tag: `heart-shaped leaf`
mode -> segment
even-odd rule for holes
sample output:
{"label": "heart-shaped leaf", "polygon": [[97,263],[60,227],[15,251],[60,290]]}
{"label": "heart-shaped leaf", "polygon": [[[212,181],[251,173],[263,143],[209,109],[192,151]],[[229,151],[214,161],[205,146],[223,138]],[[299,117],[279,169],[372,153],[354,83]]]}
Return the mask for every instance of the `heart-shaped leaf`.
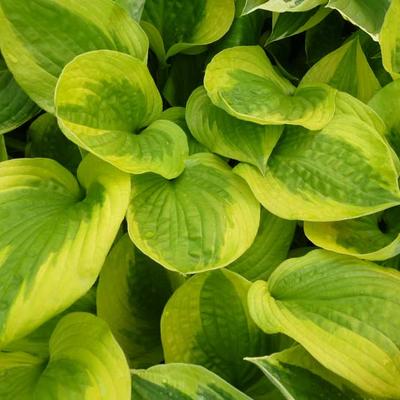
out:
{"label": "heart-shaped leaf", "polygon": [[382,127],[380,119],[373,113],[369,119],[363,120],[357,114],[370,116],[364,113],[364,107],[354,108],[353,103],[348,101],[351,96],[339,93],[337,97],[336,115],[324,129],[317,131],[309,131],[300,127],[287,127],[269,158],[267,170],[264,177],[252,166],[240,164],[234,170],[247,181],[257,198],[265,208],[282,218],[322,222],[354,218],[374,213],[399,204],[400,194],[397,181],[398,175],[396,162],[393,152],[377,127]]}
{"label": "heart-shaped leaf", "polygon": [[243,120],[265,125],[279,125],[286,124],[301,125],[310,129],[321,129],[329,122],[333,115],[335,107],[335,90],[324,84],[302,85],[296,89],[290,82],[277,73],[261,47],[255,46],[240,46],[224,50],[214,57],[207,67],[204,81],[204,85],[210,98],[213,103],[235,117]]}
{"label": "heart-shaped leaf", "polygon": [[283,126],[266,126],[240,120],[231,116],[223,110],[213,105],[204,88],[200,87],[193,92],[187,104],[186,119],[189,128],[195,138],[201,143],[212,151],[226,157],[249,163],[255,166],[264,174],[268,159],[274,147],[278,141],[283,131]]}
{"label": "heart-shaped leaf", "polygon": [[184,172],[176,179],[169,181],[158,175],[152,174],[137,175],[132,177],[132,194],[127,216],[129,233],[132,240],[141,251],[168,269],[185,273],[195,273],[223,267],[235,260],[249,248],[256,236],[260,216],[259,205],[244,181],[232,172],[228,165],[216,156],[208,153],[197,153],[188,158]]}
{"label": "heart-shaped leaf", "polygon": [[147,59],[148,40],[145,34],[138,24],[118,5],[111,0],[44,0],[26,1],[2,0],[0,4],[0,42],[2,53],[17,82],[30,97],[45,110],[50,112],[54,112],[54,92],[58,78],[64,66],[76,56],[92,50],[105,49],[120,51],[130,54],[143,60]]}
{"label": "heart-shaped leaf", "polygon": [[78,171],[79,184],[69,171],[51,159],[15,159],[0,163],[0,274],[0,347],[27,334],[52,317],[69,306],[90,289],[98,275],[126,212],[129,199],[130,185],[129,176],[90,155],[82,161]]}
{"label": "heart-shaped leaf", "polygon": [[325,367],[370,395],[385,398],[396,398],[400,396],[400,321],[398,317],[400,310],[398,293],[400,289],[400,273],[396,271],[348,256],[340,255],[322,250],[315,250],[303,257],[287,260],[278,267],[271,276],[268,282],[260,281],[255,282],[249,292],[249,306],[251,315],[259,327],[269,334],[281,332],[291,337],[299,343],[318,361]]}
{"label": "heart-shaped leaf", "polygon": [[156,120],[162,110],[162,99],[147,68],[141,60],[122,53],[106,50],[100,50],[80,55],[66,66],[61,75],[56,90],[56,114],[63,132],[73,142],[125,172],[136,174],[148,172],[155,172],[167,178],[173,178],[179,175],[183,170],[188,151],[186,136],[179,126],[167,120]]}

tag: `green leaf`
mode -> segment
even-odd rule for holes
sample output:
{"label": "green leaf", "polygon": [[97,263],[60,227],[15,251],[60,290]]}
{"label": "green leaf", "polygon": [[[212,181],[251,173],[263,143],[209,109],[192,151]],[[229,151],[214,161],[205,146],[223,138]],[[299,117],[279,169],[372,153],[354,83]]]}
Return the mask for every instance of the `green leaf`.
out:
{"label": "green leaf", "polygon": [[143,20],[153,25],[159,32],[162,38],[166,51],[165,58],[168,58],[180,52],[191,49],[196,46],[206,45],[214,42],[221,38],[228,30],[232,23],[235,12],[234,0],[194,0],[188,3],[181,0],[147,0],[145,6],[143,16]]}
{"label": "green leaf", "polygon": [[3,349],[3,352],[22,352],[37,356],[43,359],[48,358],[49,354],[49,341],[51,336],[59,321],[68,314],[75,312],[82,312],[96,314],[96,289],[94,285],[85,295],[80,298],[69,307],[54,317],[47,321],[38,328],[28,335],[9,344]]}
{"label": "green leaf", "polygon": [[180,126],[185,133],[187,138],[189,149],[189,153],[190,155],[198,153],[210,152],[205,146],[197,141],[192,135],[187,125],[185,117],[186,110],[182,107],[172,107],[165,110],[161,115],[162,119],[165,119],[171,121]]}
{"label": "green leaf", "polygon": [[250,248],[240,257],[235,261],[229,265],[229,269],[241,275],[247,279],[253,281],[259,279],[268,279],[273,270],[283,261],[287,258],[288,252],[291,245],[295,230],[296,222],[282,219],[270,213],[262,207],[261,212],[261,217],[259,229],[255,240]]}
{"label": "green leaf", "polygon": [[145,64],[140,60],[125,54],[107,50],[100,50],[80,55],[65,67],[58,82],[55,99],[57,116],[62,130],[67,137],[76,144],[122,170],[134,174],[149,172],[155,172],[167,178],[174,178],[184,170],[184,161],[188,154],[187,140],[183,131],[175,124],[169,121],[157,120],[162,110],[162,99]]}
{"label": "green leaf", "polygon": [[231,386],[217,375],[200,366],[180,363],[178,364],[157,365],[147,370],[135,370],[132,375],[132,399],[139,400],[153,400],[157,399],[186,400],[196,399],[219,400],[251,400],[248,396]]}
{"label": "green leaf", "polygon": [[383,120],[386,125],[387,129],[385,133],[388,140],[398,156],[400,156],[400,117],[399,113],[400,105],[400,79],[390,83],[383,88],[370,100],[369,105]]}
{"label": "green leaf", "polygon": [[166,305],[161,321],[161,327],[162,341],[166,363],[189,363],[201,365],[209,369],[237,387],[244,389],[256,380],[259,375],[258,370],[243,360],[245,356],[264,354],[269,350],[270,338],[259,329],[250,318],[247,307],[247,293],[251,283],[239,275],[227,270],[220,270],[197,275],[185,282],[173,295]]}
{"label": "green leaf", "polygon": [[273,25],[271,33],[267,39],[266,44],[296,35],[306,31],[317,25],[330,14],[331,10],[323,7],[315,8],[308,11],[292,13],[288,12],[278,13],[274,14]]}
{"label": "green leaf", "polygon": [[386,14],[380,35],[380,43],[384,68],[391,74],[394,80],[400,78],[400,29],[399,25],[400,13],[400,0],[391,0],[390,6]]}
{"label": "green leaf", "polygon": [[144,8],[146,0],[113,0],[127,10],[130,15],[134,20],[139,21],[141,20],[141,18]]}
{"label": "green leaf", "polygon": [[271,334],[281,332],[291,337],[299,343],[318,361],[325,367],[372,396],[387,398],[396,398],[400,396],[400,367],[399,363],[400,351],[400,321],[397,317],[400,311],[400,304],[398,294],[400,287],[400,276],[399,272],[348,256],[339,255],[322,250],[316,250],[303,257],[287,260],[274,271],[268,282],[258,281],[252,285],[248,297],[251,316],[264,331]]}
{"label": "green leaf", "polygon": [[4,136],[1,135],[0,138],[0,162],[8,160],[7,148],[6,147],[5,143]]}
{"label": "green leaf", "polygon": [[64,66],[79,54],[98,49],[107,49],[125,52],[143,60],[147,59],[148,40],[145,34],[137,23],[130,18],[127,12],[110,0],[41,0],[17,2],[13,0],[2,0],[0,4],[0,42],[2,53],[17,82],[30,97],[45,110],[50,112],[54,112],[54,92],[58,78]]}
{"label": "green leaf", "polygon": [[76,172],[77,168],[81,161],[82,157],[78,147],[64,136],[59,127],[56,119],[53,115],[46,113],[37,118],[30,126],[28,130],[28,143],[25,152],[26,157],[36,157],[51,158],[58,162],[72,172]]}
{"label": "green leaf", "polygon": [[237,46],[258,45],[266,17],[266,13],[259,11],[250,14],[241,16],[237,14],[228,32],[217,42],[212,46],[210,51],[213,56],[224,49]]}
{"label": "green leaf", "polygon": [[162,92],[166,100],[173,106],[185,106],[188,99],[193,90],[202,84],[204,72],[205,56],[207,54],[193,55],[189,55],[179,54],[170,60],[171,65],[169,70],[168,77],[163,88]]}
{"label": "green leaf", "polygon": [[251,122],[243,121],[233,117],[220,108],[214,106],[203,87],[199,87],[192,94],[187,103],[186,118],[190,130],[195,138],[201,143],[212,151],[223,156],[237,160],[250,163],[258,168],[262,174],[265,173],[268,159],[274,147],[278,141],[283,131],[283,126],[273,126],[259,125]]}
{"label": "green leaf", "polygon": [[107,321],[115,337],[124,351],[132,367],[139,368],[147,367],[161,362],[163,358],[160,333],[160,319],[164,306],[173,291],[167,270],[142,254],[135,248],[127,233],[117,242],[111,251],[102,269],[97,290],[97,310],[99,317]]}
{"label": "green leaf", "polygon": [[[246,358],[246,360],[251,362],[258,366],[268,378],[280,391],[288,400],[323,400],[327,399],[332,400],[360,400],[363,398],[349,389],[340,385],[341,382],[331,373],[325,369],[300,346],[296,346],[290,349],[264,357],[252,358]],[[324,374],[331,378],[334,376],[334,383],[324,379]]]}
{"label": "green leaf", "polygon": [[[399,204],[400,194],[397,182],[398,176],[393,153],[378,129],[382,129],[379,118],[362,103],[349,101],[351,96],[339,93],[337,97],[336,115],[326,127],[319,131],[309,131],[300,127],[287,127],[269,159],[267,171],[263,177],[252,165],[239,164],[234,171],[245,179],[262,205],[271,212],[282,218],[322,222],[355,218],[374,213]],[[366,115],[369,119],[361,119],[361,115]]]}
{"label": "green leaf", "polygon": [[37,114],[41,110],[25,93],[19,86],[8,69],[3,58],[0,53],[0,135],[11,131],[19,127]]}
{"label": "green leaf", "polygon": [[271,11],[282,13],[289,11],[290,12],[296,12],[307,11],[322,4],[326,3],[327,0],[267,0],[269,1],[261,0],[245,0],[245,6],[242,12],[246,14],[253,11],[257,9],[261,9]]}
{"label": "green leaf", "polygon": [[186,167],[183,173],[176,179],[169,181],[155,174],[136,175],[132,177],[132,194],[127,216],[130,237],[138,248],[144,253],[168,269],[186,274],[200,272],[226,266],[243,254],[251,245],[256,235],[259,223],[259,205],[244,181],[232,172],[228,165],[214,155],[206,153],[201,153],[190,156],[186,163]]}
{"label": "green leaf", "polygon": [[391,0],[329,0],[327,7],[337,10],[344,18],[357,26],[369,34],[374,40],[378,40],[380,30],[384,21],[385,15],[389,7]]}
{"label": "green leaf", "polygon": [[104,321],[90,314],[84,313],[71,313],[61,319],[50,338],[49,345],[49,358],[45,359],[22,352],[0,353],[0,397],[5,400],[48,400],[52,399],[65,400],[70,399],[93,400],[101,399],[114,400],[130,400],[131,380],[128,366],[125,357]]}
{"label": "green leaf", "polygon": [[363,259],[372,260],[385,260],[400,254],[400,207],[395,207],[384,212],[364,217],[342,221],[321,223],[311,222],[305,222],[304,227],[307,237],[316,245],[325,249],[344,254],[352,255]]}
{"label": "green leaf", "polygon": [[323,83],[327,83],[331,86],[337,89],[348,93],[364,102],[367,103],[380,88],[380,84],[373,72],[360,45],[359,37],[355,36],[354,38],[346,43],[338,49],[327,55],[311,68],[302,79],[302,84]]}
{"label": "green leaf", "polygon": [[277,73],[261,47],[255,46],[240,46],[222,51],[208,64],[206,71],[204,85],[211,100],[216,106],[221,108],[236,118],[265,125],[279,125],[286,124],[301,125],[311,129],[320,129],[326,125],[332,117],[334,112],[336,91],[323,84],[303,85],[296,89],[292,84]]}
{"label": "green leaf", "polygon": [[130,188],[129,176],[120,172],[89,154],[82,162],[78,170],[79,185],[70,172],[51,159],[18,159],[2,162],[0,166],[0,221],[0,290],[2,294],[0,313],[0,348],[31,332],[40,325],[70,305],[90,289],[98,275],[123,219],[128,205]]}
{"label": "green leaf", "polygon": [[[317,25],[305,32],[304,45],[307,65],[311,66],[324,56],[340,47],[343,43],[345,34],[346,23],[339,13],[335,12],[332,12],[323,20]],[[322,36],[324,40],[321,40]]]}

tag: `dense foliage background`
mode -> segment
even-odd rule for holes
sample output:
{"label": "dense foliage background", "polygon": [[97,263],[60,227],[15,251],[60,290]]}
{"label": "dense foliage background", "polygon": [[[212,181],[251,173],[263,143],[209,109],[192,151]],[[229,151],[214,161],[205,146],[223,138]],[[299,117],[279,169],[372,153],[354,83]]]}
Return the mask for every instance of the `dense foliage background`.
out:
{"label": "dense foliage background", "polygon": [[235,400],[400,399],[400,189],[400,0],[0,0],[0,399],[9,400],[137,400]]}

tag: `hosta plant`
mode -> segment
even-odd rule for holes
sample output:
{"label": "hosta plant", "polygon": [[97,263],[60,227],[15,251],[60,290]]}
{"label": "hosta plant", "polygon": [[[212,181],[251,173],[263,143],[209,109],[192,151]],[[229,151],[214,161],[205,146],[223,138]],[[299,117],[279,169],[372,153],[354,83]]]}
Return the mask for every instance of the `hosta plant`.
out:
{"label": "hosta plant", "polygon": [[400,0],[0,0],[0,400],[400,400]]}

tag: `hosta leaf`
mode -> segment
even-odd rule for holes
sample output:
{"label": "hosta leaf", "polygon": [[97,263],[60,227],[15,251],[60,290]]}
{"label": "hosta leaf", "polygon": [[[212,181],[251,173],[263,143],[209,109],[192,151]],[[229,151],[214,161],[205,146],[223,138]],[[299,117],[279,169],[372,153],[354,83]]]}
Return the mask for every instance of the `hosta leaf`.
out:
{"label": "hosta leaf", "polygon": [[307,31],[321,22],[332,10],[322,7],[318,8],[314,8],[308,11],[300,13],[294,13],[286,12],[274,14],[273,26],[271,33],[268,38],[266,44],[267,44]]}
{"label": "hosta leaf", "polygon": [[380,36],[380,41],[383,64],[385,68],[391,75],[395,79],[400,78],[400,29],[399,25],[400,15],[400,0],[391,0],[390,6],[385,17]]}
{"label": "hosta leaf", "polygon": [[186,167],[183,173],[174,180],[168,181],[154,174],[132,176],[132,194],[127,216],[130,237],[141,251],[168,269],[185,273],[195,273],[226,266],[245,252],[251,245],[256,235],[259,222],[259,205],[244,181],[232,172],[228,165],[216,156],[206,153],[200,153],[191,156],[186,162]]}
{"label": "hosta leaf", "polygon": [[384,260],[395,256],[400,253],[400,207],[395,207],[384,212],[356,219],[342,221],[321,223],[311,222],[305,222],[304,227],[306,235],[313,243],[322,248],[344,254],[352,255],[361,258],[371,260]]}
{"label": "hosta leaf", "polygon": [[[306,61],[310,67],[324,56],[337,49],[343,44],[345,33],[346,23],[339,13],[332,12],[323,20],[317,25],[305,32],[305,37],[304,41]],[[321,40],[322,36],[324,40]]]}
{"label": "hosta leaf", "polygon": [[120,172],[111,166],[89,155],[82,162],[78,170],[79,185],[71,173],[51,159],[18,159],[2,162],[0,166],[0,237],[0,347],[29,333],[47,320],[66,308],[88,291],[95,281],[123,219],[128,205],[130,188],[129,176]]}
{"label": "hosta leaf", "polygon": [[30,126],[28,130],[28,143],[25,152],[26,157],[35,157],[52,158],[71,171],[75,172],[82,158],[79,148],[65,137],[59,128],[56,118],[52,114],[46,113],[37,118]]}
{"label": "hosta leaf", "polygon": [[56,89],[56,114],[60,122],[60,126],[65,135],[73,142],[125,172],[134,173],[155,172],[167,178],[174,178],[182,172],[188,152],[186,137],[181,128],[172,122],[163,120],[155,121],[162,111],[162,100],[146,66],[142,61],[125,54],[107,50],[100,50],[80,55],[65,67]]}
{"label": "hosta leaf", "polygon": [[209,152],[209,150],[202,144],[197,141],[192,135],[187,125],[185,117],[186,110],[182,107],[172,107],[167,109],[162,113],[161,118],[171,121],[180,126],[185,133],[187,138],[189,149],[189,154],[191,155],[196,153]]}
{"label": "hosta leaf", "polygon": [[260,46],[239,46],[222,51],[207,65],[204,84],[212,102],[236,118],[265,125],[277,125],[288,124],[301,125],[311,129],[319,129],[326,125],[333,116],[335,101],[335,91],[324,84],[304,85],[296,89],[292,84],[277,73]]}
{"label": "hosta leaf", "polygon": [[383,88],[373,97],[369,103],[370,106],[378,113],[385,123],[387,127],[386,136],[389,142],[395,151],[397,155],[400,155],[400,117],[399,113],[400,107],[400,79],[390,83]]}
{"label": "hosta leaf", "polygon": [[104,321],[90,314],[84,313],[71,313],[60,320],[51,336],[49,344],[49,358],[45,359],[22,352],[6,353],[0,353],[0,397],[5,400],[37,400],[52,399],[65,400],[70,399],[93,400],[103,399],[112,400],[130,400],[131,380],[128,366],[125,357]]}
{"label": "hosta leaf", "polygon": [[247,355],[267,354],[269,339],[253,322],[250,318],[247,307],[247,293],[251,283],[239,275],[226,270],[220,270],[197,275],[185,282],[173,295],[165,307],[161,322],[161,330],[165,361],[169,363],[177,362],[197,364],[206,367],[237,387],[244,388],[255,381],[259,371],[242,359]]}
{"label": "hosta leaf", "polygon": [[196,139],[212,151],[226,157],[249,163],[257,167],[261,173],[265,172],[268,159],[274,147],[278,141],[283,131],[283,126],[268,126],[255,124],[247,121],[243,121],[233,117],[221,109],[213,105],[204,88],[200,87],[193,92],[187,104],[186,119],[190,130]]}
{"label": "hosta leaf", "polygon": [[242,13],[248,13],[253,11],[257,9],[262,9],[282,13],[289,11],[294,12],[307,11],[319,5],[326,3],[326,0],[267,0],[269,1],[261,0],[246,0],[244,9]]}
{"label": "hosta leaf", "polygon": [[40,109],[24,92],[19,86],[8,69],[0,53],[0,135],[11,131],[18,127],[30,119],[38,113]]}
{"label": "hosta leaf", "polygon": [[235,261],[229,265],[229,269],[243,276],[249,280],[263,279],[267,280],[272,272],[280,263],[286,259],[295,232],[296,222],[282,219],[270,213],[262,207],[261,212],[261,217],[259,229],[255,240],[250,248],[240,257]]}
{"label": "hosta leaf", "polygon": [[325,367],[371,395],[386,398],[396,398],[400,396],[400,334],[400,321],[397,317],[400,311],[398,292],[400,288],[400,274],[396,271],[348,256],[339,255],[322,250],[316,250],[303,257],[285,261],[274,271],[268,282],[258,281],[254,283],[249,292],[249,306],[251,315],[257,324],[267,333],[283,333],[291,337],[299,343]]}
{"label": "hosta leaf", "polygon": [[[300,346],[296,346],[290,349],[264,357],[250,358],[246,359],[258,366],[268,378],[280,391],[288,400],[323,400],[327,399],[334,400],[360,400],[363,398],[349,389],[341,385],[341,383],[333,374],[326,370]],[[324,379],[324,374],[328,375],[328,378],[334,377],[334,383]]]}
{"label": "hosta leaf", "polygon": [[144,8],[144,7],[146,0],[113,0],[115,1],[128,11],[132,18],[137,21],[140,21]]}
{"label": "hosta leaf", "polygon": [[125,10],[111,0],[44,0],[24,1],[2,0],[0,6],[0,44],[3,55],[16,80],[31,98],[48,112],[54,112],[54,92],[57,80],[64,66],[76,56],[87,51],[102,49],[116,50],[130,54],[143,60],[147,59],[148,39],[140,26],[131,19]]}
{"label": "hosta leaf", "polygon": [[193,90],[203,83],[205,56],[208,54],[190,55],[179,54],[170,60],[170,67],[168,77],[163,88],[162,92],[168,103],[174,106],[185,106],[188,99]]}
{"label": "hosta leaf", "polygon": [[9,158],[8,157],[6,146],[5,143],[4,136],[0,135],[0,163],[1,161],[5,161]]}
{"label": "hosta leaf", "polygon": [[43,359],[49,357],[49,344],[50,338],[59,321],[68,314],[75,312],[82,312],[96,314],[96,289],[94,285],[85,295],[80,298],[69,307],[46,322],[29,334],[28,335],[9,344],[3,349],[3,352],[23,352],[38,356]]}
{"label": "hosta leaf", "polygon": [[172,293],[171,283],[168,276],[169,272],[139,252],[135,248],[128,235],[124,235],[115,245],[107,258],[101,272],[97,292],[97,311],[99,316],[108,322],[113,333],[123,349],[129,361],[131,366],[141,368],[160,363],[163,359],[160,332],[160,318],[165,304]]}
{"label": "hosta leaf", "polygon": [[392,0],[378,0],[380,1],[372,0],[329,0],[327,7],[337,10],[343,17],[345,19],[356,25],[369,34],[376,40],[377,40],[387,11]]}
{"label": "hosta leaf", "polygon": [[364,102],[368,102],[375,93],[380,89],[380,85],[371,68],[360,45],[359,37],[357,36],[346,43],[338,49],[327,55],[311,68],[302,79],[302,83],[309,84],[321,82],[322,83],[327,83],[335,88],[350,94]]}
{"label": "hosta leaf", "polygon": [[211,53],[213,56],[224,49],[237,46],[257,45],[259,43],[260,37],[266,17],[266,13],[259,11],[251,14],[240,16],[237,15],[232,24],[229,30],[224,37],[213,45],[211,49]]}
{"label": "hosta leaf", "polygon": [[156,399],[187,400],[193,399],[244,400],[251,400],[248,396],[241,392],[213,373],[202,367],[197,365],[183,364],[176,364],[158,365],[146,370],[134,370],[132,377],[132,398],[136,400],[152,400]]}
{"label": "hosta leaf", "polygon": [[143,20],[152,24],[160,33],[164,43],[167,58],[181,52],[196,46],[209,44],[218,40],[227,32],[232,23],[235,12],[234,0],[195,0],[188,3],[181,0],[147,0],[145,6],[143,16]]}
{"label": "hosta leaf", "polygon": [[234,170],[247,181],[257,198],[266,209],[282,218],[322,222],[354,218],[374,213],[399,204],[400,196],[397,180],[398,176],[392,151],[375,125],[368,124],[357,116],[365,112],[364,107],[358,108],[360,103],[347,103],[347,95],[338,95],[336,115],[326,127],[319,131],[309,131],[300,127],[287,127],[269,158],[267,171],[263,177],[254,167],[244,164],[238,165]]}

